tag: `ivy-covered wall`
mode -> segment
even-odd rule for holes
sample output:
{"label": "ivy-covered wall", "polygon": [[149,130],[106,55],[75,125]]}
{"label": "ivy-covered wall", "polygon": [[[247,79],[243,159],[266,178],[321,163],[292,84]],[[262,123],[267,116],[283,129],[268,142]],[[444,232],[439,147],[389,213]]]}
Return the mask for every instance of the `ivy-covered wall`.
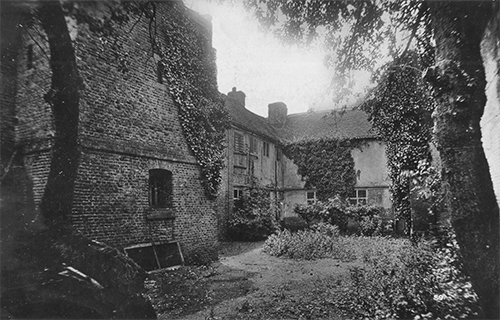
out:
{"label": "ivy-covered wall", "polygon": [[375,138],[367,139],[340,140],[330,138],[317,140],[306,140],[289,144],[285,149],[287,155],[291,160],[285,159],[287,176],[284,184],[288,197],[286,201],[288,214],[292,214],[294,205],[306,203],[306,191],[317,191],[316,198],[320,200],[326,200],[337,195],[344,199],[349,199],[354,189],[362,189],[366,191],[368,203],[384,207],[389,214],[392,207],[390,199],[389,187],[391,183],[388,175],[385,143]]}
{"label": "ivy-covered wall", "polygon": [[354,161],[351,155],[351,149],[356,145],[349,140],[327,139],[321,139],[317,140],[300,141],[289,144],[285,148],[285,155],[293,161],[298,167],[297,175],[298,173],[305,182],[304,188],[309,189],[314,187],[317,191],[317,198],[320,200],[326,200],[337,195],[343,198],[347,198],[354,188],[356,181],[356,173],[354,169]]}
{"label": "ivy-covered wall", "polygon": [[[117,28],[112,37],[100,37],[89,31],[88,25],[82,22],[73,32],[78,67],[82,78],[79,136],[82,150],[75,187],[75,196],[72,220],[77,229],[92,238],[120,248],[146,242],[160,243],[173,240],[179,241],[187,261],[216,259],[217,221],[213,198],[218,187],[223,156],[225,129],[228,124],[227,117],[221,105],[216,82],[214,52],[210,45],[211,32],[203,18],[185,8],[180,1],[151,3],[131,17],[129,22]],[[50,107],[43,101],[43,95],[49,90],[50,74],[42,37],[33,31],[35,39],[42,47],[38,47],[28,34],[23,34],[23,44],[16,64],[19,77],[17,115],[19,119],[16,138],[25,155],[25,163],[34,186],[35,200],[39,201],[45,185],[50,156],[50,143],[53,136]],[[148,176],[150,169],[168,169],[172,174],[172,214],[156,220],[145,219],[150,210]],[[27,48],[31,44],[33,49],[32,64],[27,63]]]}

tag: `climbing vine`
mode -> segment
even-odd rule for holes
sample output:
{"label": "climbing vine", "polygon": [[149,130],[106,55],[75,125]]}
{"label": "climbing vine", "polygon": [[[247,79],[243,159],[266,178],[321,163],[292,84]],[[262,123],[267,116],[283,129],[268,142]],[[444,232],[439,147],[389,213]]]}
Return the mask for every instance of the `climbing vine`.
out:
{"label": "climbing vine", "polygon": [[356,146],[356,142],[346,139],[342,139],[344,140],[323,138],[318,140],[299,141],[288,144],[285,148],[284,152],[298,167],[298,174],[302,176],[305,181],[305,188],[317,188],[317,198],[320,200],[326,200],[337,195],[344,199],[347,198],[354,188],[356,181],[356,177],[354,167],[354,161],[351,155],[352,148]]}
{"label": "climbing vine", "polygon": [[188,143],[201,168],[202,181],[208,196],[213,198],[217,195],[219,186],[221,182],[221,171],[224,166],[225,132],[229,127],[229,115],[225,109],[222,97],[218,90],[215,65],[215,53],[209,42],[210,35],[205,34],[203,27],[191,18],[187,8],[180,2],[164,2],[169,8],[168,14],[156,14],[156,5],[150,1],[146,11],[146,16],[150,18],[149,31],[154,53],[159,57],[159,77],[166,80],[171,95],[178,108],[182,128]]}
{"label": "climbing vine", "polygon": [[434,102],[422,78],[420,69],[421,65],[415,52],[408,55],[387,65],[385,71],[382,75],[378,86],[367,100],[361,107],[369,115],[369,119],[387,144],[386,152],[388,161],[389,175],[392,181],[391,192],[397,218],[404,218],[407,222],[411,222],[410,193],[410,178],[417,170],[418,165],[424,163],[429,167],[431,157],[429,144],[431,140],[432,124],[431,114],[434,107]]}

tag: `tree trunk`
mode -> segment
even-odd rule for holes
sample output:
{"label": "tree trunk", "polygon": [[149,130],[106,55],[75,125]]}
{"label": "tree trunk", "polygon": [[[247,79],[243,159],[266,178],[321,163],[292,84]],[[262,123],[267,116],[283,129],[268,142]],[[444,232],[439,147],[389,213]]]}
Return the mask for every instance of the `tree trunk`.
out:
{"label": "tree trunk", "polygon": [[436,54],[436,66],[427,72],[426,77],[434,86],[434,95],[438,102],[434,115],[434,133],[442,162],[442,171],[451,223],[456,235],[465,267],[470,276],[474,288],[478,296],[486,318],[491,319],[499,319],[499,209],[495,197],[488,165],[481,142],[480,120],[486,103],[485,88],[486,82],[483,64],[480,53],[480,45],[486,25],[493,11],[491,2],[469,2],[429,1],[437,49]]}
{"label": "tree trunk", "polygon": [[52,72],[51,89],[44,97],[47,103],[51,104],[55,126],[55,133],[52,150],[52,158],[47,183],[40,207],[45,223],[49,226],[69,225],[69,216],[73,207],[74,185],[79,163],[80,151],[78,136],[79,104],[79,89],[81,82],[77,68],[74,51],[62,8],[59,1],[41,1],[38,11],[38,17],[47,36],[50,50],[50,67]]}

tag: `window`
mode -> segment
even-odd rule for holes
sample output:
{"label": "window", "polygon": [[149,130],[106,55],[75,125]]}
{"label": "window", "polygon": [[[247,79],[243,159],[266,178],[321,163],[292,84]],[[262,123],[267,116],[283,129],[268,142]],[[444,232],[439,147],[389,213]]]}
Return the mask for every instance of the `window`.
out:
{"label": "window", "polygon": [[242,198],[243,194],[243,190],[241,189],[236,189],[236,187],[233,191],[233,200],[238,200]]}
{"label": "window", "polygon": [[316,201],[316,192],[314,191],[310,192],[307,192],[306,195],[307,204],[310,205],[315,203]]}
{"label": "window", "polygon": [[150,202],[150,206],[154,208],[165,208],[172,207],[172,174],[170,171],[161,169],[153,169],[149,171],[149,186]]}
{"label": "window", "polygon": [[363,205],[367,204],[367,190],[365,189],[355,189],[350,195],[349,199],[349,203],[352,205]]}
{"label": "window", "polygon": [[233,212],[237,212],[239,210],[243,209],[244,205],[243,196],[243,189],[235,188],[233,190]]}
{"label": "window", "polygon": [[164,66],[163,62],[159,61],[158,60],[157,67],[157,82],[159,83],[163,83]]}
{"label": "window", "polygon": [[257,138],[251,136],[250,139],[250,153],[256,154],[258,149],[258,139],[255,139]]}
{"label": "window", "polygon": [[269,157],[269,153],[270,147],[269,143],[264,141],[263,144],[263,155],[267,157]]}
{"label": "window", "polygon": [[234,152],[237,153],[244,153],[244,144],[243,135],[239,133],[235,132],[234,135]]}

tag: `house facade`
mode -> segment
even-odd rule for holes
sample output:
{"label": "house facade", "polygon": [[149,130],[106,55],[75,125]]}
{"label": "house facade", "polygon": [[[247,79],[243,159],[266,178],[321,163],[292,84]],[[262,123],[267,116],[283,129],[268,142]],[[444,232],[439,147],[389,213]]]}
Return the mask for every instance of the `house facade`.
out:
{"label": "house facade", "polygon": [[288,115],[286,106],[283,102],[269,103],[267,119],[257,115],[245,108],[245,94],[235,88],[226,96],[226,106],[232,118],[232,127],[227,133],[228,148],[227,153],[227,163],[221,195],[223,218],[231,215],[234,202],[254,183],[269,190],[271,198],[276,200],[275,211],[279,219],[295,216],[294,209],[295,205],[316,202],[316,188],[306,185],[306,181],[298,173],[298,166],[282,152],[288,142],[323,138],[347,138],[361,141],[351,151],[357,178],[354,192],[348,200],[354,204],[368,203],[381,206],[391,213],[392,204],[390,200],[388,171],[386,165],[385,144],[379,139],[369,123],[367,114],[360,110],[308,112]]}
{"label": "house facade", "polygon": [[[221,186],[219,200],[220,206],[220,223],[219,228],[223,230],[228,217],[233,210],[234,202],[242,197],[250,187],[257,186],[267,189],[272,200],[279,200],[282,196],[284,174],[283,147],[275,131],[268,123],[266,119],[253,113],[245,108],[245,94],[235,89],[226,96],[226,106],[231,118],[231,127],[227,132],[227,150],[226,165],[222,175],[223,180]],[[275,207],[278,215],[279,210]]]}
{"label": "house facade", "polygon": [[[91,32],[86,24],[69,25],[75,51],[78,69],[83,80],[80,103],[79,136],[81,150],[71,220],[75,228],[90,238],[121,249],[146,247],[152,243],[156,245],[178,243],[187,261],[212,260],[217,258],[217,220],[214,201],[207,197],[200,178],[200,168],[185,138],[179,118],[179,111],[169,92],[168,84],[159,76],[157,63],[152,53],[148,19],[133,16],[121,29],[122,35],[117,38],[120,49],[113,48],[113,39],[107,41]],[[46,42],[34,30],[16,30],[19,34],[12,61],[14,87],[8,92],[14,101],[5,112],[14,118],[11,134],[16,149],[22,153],[25,167],[32,183],[35,203],[39,203],[43,194],[49,171],[54,130],[51,107],[42,98],[50,89],[51,73],[45,52],[49,52]],[[211,22],[186,7],[185,14],[191,28],[186,32],[192,32],[202,43],[201,54],[213,56],[215,52],[211,45]],[[173,2],[156,2],[157,28],[175,18],[172,10]],[[127,72],[121,71],[117,55],[120,51],[128,53]],[[215,60],[209,69],[216,70]]]}

